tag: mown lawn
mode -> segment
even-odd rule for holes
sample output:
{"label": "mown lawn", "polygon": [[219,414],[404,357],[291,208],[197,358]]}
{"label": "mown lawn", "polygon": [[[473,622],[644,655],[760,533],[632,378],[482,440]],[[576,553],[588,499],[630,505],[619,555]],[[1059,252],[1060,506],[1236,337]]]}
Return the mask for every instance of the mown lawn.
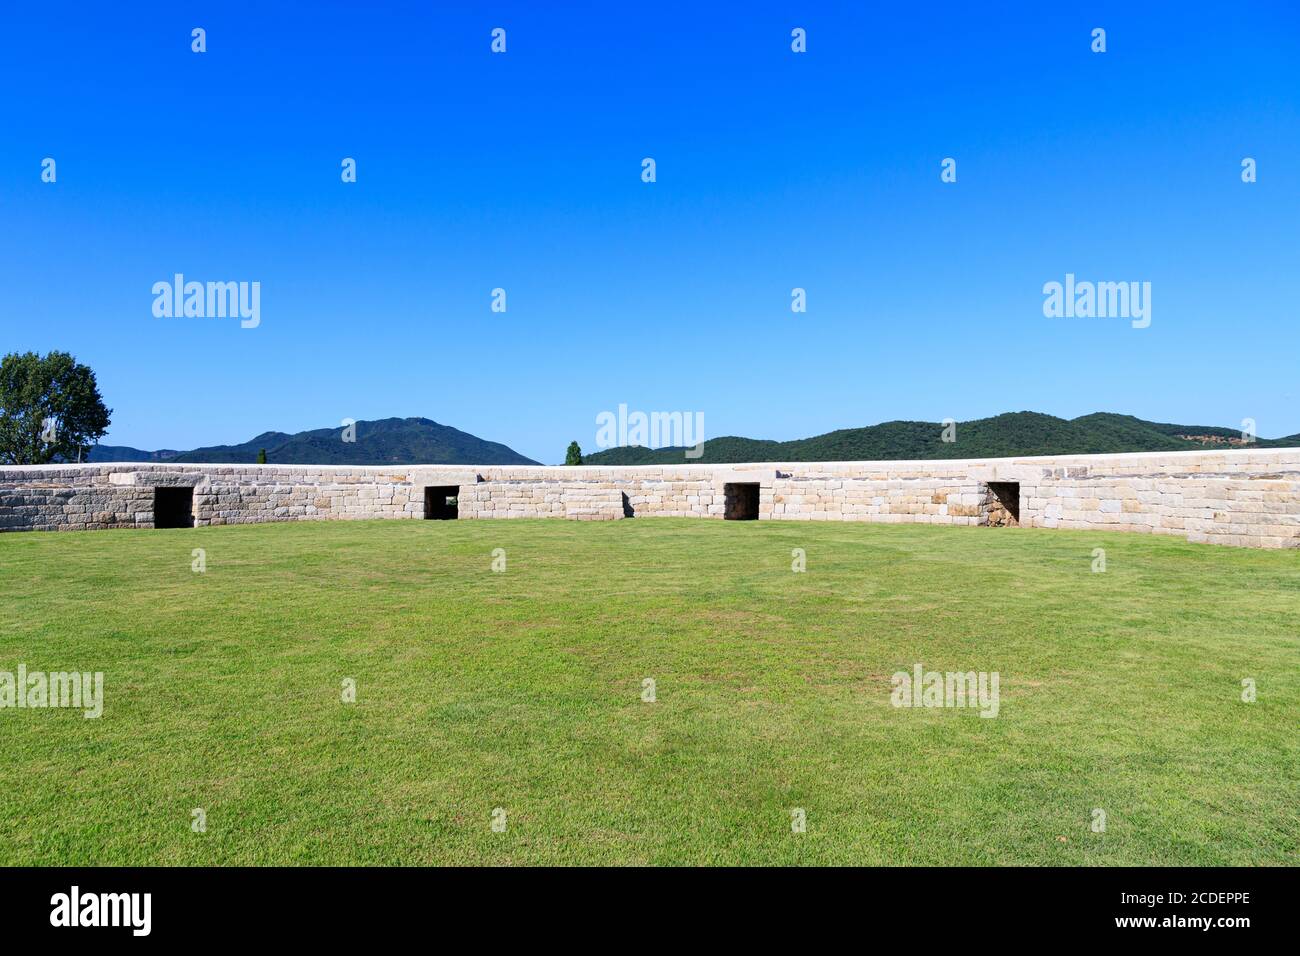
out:
{"label": "mown lawn", "polygon": [[[184,530],[0,535],[0,669],[104,671],[106,707],[97,721],[70,710],[0,710],[0,864],[1292,864],[1300,860],[1300,553],[1226,549],[1134,534],[643,518],[611,523],[541,521],[304,523]],[[893,708],[889,675],[920,662],[929,670],[998,671],[1001,713],[985,720],[975,710]],[[806,550],[807,573],[791,572],[792,548]],[[193,547],[206,550],[207,572],[191,571]],[[1243,678],[1256,680],[1257,702],[1241,702]],[[806,833],[792,833],[792,809],[806,811]],[[356,680],[356,703],[341,701],[344,678]],[[1106,832],[1091,832],[1094,808],[1106,811]],[[1091,571],[1096,547],[1106,549],[1106,573]],[[490,570],[494,548],[506,551],[505,573]],[[641,701],[643,679],[655,680],[656,702]],[[496,807],[506,809],[506,832],[490,828]],[[196,807],[206,814],[205,834],[190,827]]]}

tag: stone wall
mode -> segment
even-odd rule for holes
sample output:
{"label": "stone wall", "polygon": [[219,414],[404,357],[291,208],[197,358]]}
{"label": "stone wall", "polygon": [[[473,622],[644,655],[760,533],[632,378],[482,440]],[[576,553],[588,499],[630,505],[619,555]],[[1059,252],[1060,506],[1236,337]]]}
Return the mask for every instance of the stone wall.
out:
{"label": "stone wall", "polygon": [[113,464],[9,467],[0,471],[0,530],[77,530],[153,526],[154,488],[179,485],[193,488],[193,517],[196,526],[276,521],[423,517],[425,487],[457,487],[459,518],[543,517],[594,520],[658,516],[724,518],[727,483],[758,483],[760,520],[850,521],[982,525],[1002,523],[1004,510],[990,490],[990,482],[1019,483],[1019,523],[1026,527],[1130,531],[1183,536],[1192,541],[1259,547],[1300,547],[1300,449],[1280,449],[920,462],[788,463],[608,467],[462,466],[350,466]]}
{"label": "stone wall", "polygon": [[623,494],[612,482],[541,480],[500,480],[462,485],[458,500],[458,518],[558,517],[579,520],[611,520],[624,517]]}

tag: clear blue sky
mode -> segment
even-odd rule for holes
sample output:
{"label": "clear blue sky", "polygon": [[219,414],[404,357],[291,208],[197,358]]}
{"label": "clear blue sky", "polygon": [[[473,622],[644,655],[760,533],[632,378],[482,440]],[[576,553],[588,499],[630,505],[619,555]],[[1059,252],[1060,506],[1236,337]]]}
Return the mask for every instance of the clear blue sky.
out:
{"label": "clear blue sky", "polygon": [[[184,448],[369,418],[423,415],[554,463],[572,438],[590,450],[601,410],[704,411],[707,433],[786,439],[892,419],[967,419],[1026,408],[1069,417],[1105,409],[1178,423],[1234,425],[1253,417],[1266,438],[1300,431],[1300,16],[1294,4],[1090,3],[960,4],[746,3],[725,14],[706,4],[314,3],[290,14],[267,2],[7,5],[0,29],[0,351],[66,349],[95,369],[114,421],[105,443]],[[230,319],[155,319],[151,286],[179,271],[191,279],[260,281],[261,327],[245,331]],[[1045,319],[1041,286],[1070,272],[1082,279],[1152,282],[1152,326],[1138,331],[1121,319]],[[807,288],[808,313],[790,312],[790,289]],[[489,52],[491,28],[507,29],[507,54]],[[958,183],[940,182],[942,158],[958,159]],[[791,28],[807,29],[808,53],[790,52]],[[340,182],[340,160],[357,159],[358,183]],[[490,312],[490,290],[507,289],[508,313]],[[658,183],[641,183],[641,159],[657,159]],[[1259,182],[1241,183],[1240,161],[1257,159]],[[194,26],[207,29],[207,54],[189,51]],[[1090,52],[1092,28],[1106,28],[1108,52]],[[45,156],[57,160],[57,184],[39,181]]]}

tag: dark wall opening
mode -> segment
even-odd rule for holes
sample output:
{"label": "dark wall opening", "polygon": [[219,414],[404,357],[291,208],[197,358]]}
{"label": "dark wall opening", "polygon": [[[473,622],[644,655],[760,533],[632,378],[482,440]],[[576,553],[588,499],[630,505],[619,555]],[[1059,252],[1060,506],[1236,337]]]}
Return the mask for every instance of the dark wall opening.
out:
{"label": "dark wall opening", "polygon": [[1015,526],[1019,525],[1020,509],[1020,490],[1018,482],[989,482],[988,521],[989,526]]}
{"label": "dark wall opening", "polygon": [[154,487],[154,528],[186,528],[194,526],[193,507],[193,487]]}
{"label": "dark wall opening", "polygon": [[424,519],[442,520],[455,519],[458,515],[458,500],[459,486],[426,486],[424,492]]}
{"label": "dark wall opening", "polygon": [[759,483],[725,483],[724,488],[725,503],[724,510],[724,519],[729,520],[756,520],[759,516]]}
{"label": "dark wall opening", "polygon": [[622,493],[622,505],[623,517],[628,518],[634,517],[634,509],[630,501],[629,497],[626,493]]}

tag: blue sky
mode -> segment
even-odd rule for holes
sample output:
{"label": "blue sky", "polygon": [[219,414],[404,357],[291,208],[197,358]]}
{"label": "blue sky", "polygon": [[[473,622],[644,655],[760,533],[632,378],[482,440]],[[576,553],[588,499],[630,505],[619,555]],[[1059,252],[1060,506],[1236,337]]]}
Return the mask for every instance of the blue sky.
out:
{"label": "blue sky", "polygon": [[[555,463],[571,438],[591,450],[602,410],[703,411],[708,434],[788,439],[892,419],[962,420],[1026,408],[1069,417],[1105,409],[1162,421],[1235,426],[1249,416],[1265,438],[1300,432],[1300,14],[1293,5],[1093,4],[930,5],[751,3],[725,13],[699,4],[316,3],[295,14],[266,3],[9,5],[0,32],[0,350],[68,350],[95,369],[114,421],[105,443],[181,448],[386,416],[425,416]],[[190,279],[260,281],[261,326],[242,330],[235,319],[154,318],[152,284],[180,272]],[[1123,319],[1044,318],[1042,285],[1070,272],[1082,279],[1152,283],[1152,326],[1135,330]],[[340,182],[341,158],[357,159],[358,182]],[[808,312],[790,312],[791,288],[807,289]],[[507,29],[507,53],[489,52],[492,28]],[[808,53],[790,52],[792,28],[807,29]],[[208,52],[191,53],[191,28],[206,28]],[[1107,29],[1107,53],[1090,52],[1092,28]],[[40,182],[42,158],[56,158],[57,183]],[[957,159],[958,182],[939,181],[944,157]],[[1258,183],[1240,181],[1245,156],[1257,159]],[[489,310],[494,287],[507,289],[508,312]],[[657,183],[641,182],[642,158],[657,160]]]}

